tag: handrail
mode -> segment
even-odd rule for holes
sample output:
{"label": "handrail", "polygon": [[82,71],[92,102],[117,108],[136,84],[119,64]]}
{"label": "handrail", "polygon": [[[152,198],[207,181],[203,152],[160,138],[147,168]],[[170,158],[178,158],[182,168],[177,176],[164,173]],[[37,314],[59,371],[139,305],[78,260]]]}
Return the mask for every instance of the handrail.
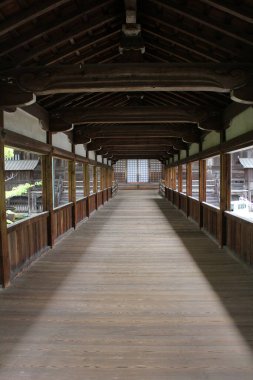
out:
{"label": "handrail", "polygon": [[74,202],[69,202],[65,204],[57,207],[53,209],[53,212],[55,212],[64,208],[66,208],[74,204],[72,203]]}
{"label": "handrail", "polygon": [[225,215],[230,217],[231,219],[242,220],[245,222],[250,223],[248,224],[253,224],[253,219],[248,218],[245,216],[240,216],[236,214],[235,214],[231,211],[227,211],[229,210],[225,211]]}
{"label": "handrail", "polygon": [[49,213],[48,211],[45,211],[41,213],[36,214],[38,215],[33,215],[24,219],[17,221],[10,225],[7,225],[7,230],[8,232],[14,230],[22,225],[29,224],[36,221],[36,219],[40,219],[42,217],[46,217],[50,214]]}

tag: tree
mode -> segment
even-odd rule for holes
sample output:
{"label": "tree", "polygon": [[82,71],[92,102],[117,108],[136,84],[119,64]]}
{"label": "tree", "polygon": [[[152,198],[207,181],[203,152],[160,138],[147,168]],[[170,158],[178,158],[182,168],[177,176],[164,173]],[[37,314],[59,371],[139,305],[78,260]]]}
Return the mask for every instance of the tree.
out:
{"label": "tree", "polygon": [[14,158],[14,150],[13,148],[5,147],[4,148],[4,156],[5,160],[9,160]]}

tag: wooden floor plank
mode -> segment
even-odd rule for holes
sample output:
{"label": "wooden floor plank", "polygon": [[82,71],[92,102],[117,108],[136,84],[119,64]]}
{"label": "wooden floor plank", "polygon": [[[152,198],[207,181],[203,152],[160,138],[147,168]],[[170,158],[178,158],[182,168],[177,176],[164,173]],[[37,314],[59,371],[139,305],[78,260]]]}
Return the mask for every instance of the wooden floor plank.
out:
{"label": "wooden floor plank", "polygon": [[77,230],[56,245],[54,249],[33,264],[31,268],[20,276],[10,288],[0,292],[0,379],[73,380],[130,380],[192,380],[206,379],[219,380],[253,380],[253,272],[234,260],[225,250],[220,250],[206,235],[153,190],[122,191]]}

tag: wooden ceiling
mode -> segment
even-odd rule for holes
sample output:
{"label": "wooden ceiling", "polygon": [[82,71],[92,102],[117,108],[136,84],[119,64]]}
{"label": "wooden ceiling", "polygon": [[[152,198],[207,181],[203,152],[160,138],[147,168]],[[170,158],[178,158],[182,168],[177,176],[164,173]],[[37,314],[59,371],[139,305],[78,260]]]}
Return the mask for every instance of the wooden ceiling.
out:
{"label": "wooden ceiling", "polygon": [[[152,156],[164,160],[179,149],[187,149],[190,142],[200,142],[206,131],[222,129],[222,114],[233,99],[251,104],[253,99],[253,0],[138,0],[26,0],[5,0],[0,3],[0,63],[2,94],[0,98],[2,107],[10,111],[17,105],[31,101],[29,93],[36,93],[38,103],[50,113],[52,131],[66,130],[75,124],[72,134],[75,143],[86,143],[89,150],[93,148],[114,160],[124,157]],[[86,73],[86,67],[103,72],[99,80],[94,76],[78,87],[80,73]],[[113,79],[114,68],[122,71],[115,82],[105,85],[111,70]],[[18,101],[9,100],[7,93],[17,92],[12,82],[18,83]],[[46,89],[41,87],[41,80],[46,81],[48,75],[54,79]],[[80,70],[76,78],[70,71],[76,67]],[[133,84],[129,77],[125,72],[125,66],[133,76]],[[186,73],[183,84],[179,80],[184,69]],[[165,77],[157,77],[161,67]],[[168,78],[167,67],[174,67]],[[135,120],[135,109],[142,114]],[[247,94],[240,94],[245,85]],[[54,74],[62,70],[56,80]],[[159,112],[167,117],[157,117]],[[176,84],[171,80],[176,76]],[[211,84],[207,87],[207,77]],[[78,122],[74,117],[80,116]],[[220,79],[224,76],[225,83]],[[26,84],[33,84],[28,88]]]}

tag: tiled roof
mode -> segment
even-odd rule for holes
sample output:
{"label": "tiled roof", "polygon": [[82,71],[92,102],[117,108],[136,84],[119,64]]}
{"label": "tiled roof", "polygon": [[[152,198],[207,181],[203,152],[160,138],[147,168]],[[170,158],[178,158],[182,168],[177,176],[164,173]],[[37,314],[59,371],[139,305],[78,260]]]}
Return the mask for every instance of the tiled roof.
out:
{"label": "tiled roof", "polygon": [[249,169],[253,169],[253,158],[239,158],[239,161],[243,167]]}
{"label": "tiled roof", "polygon": [[39,161],[37,160],[5,160],[5,170],[8,171],[30,171],[35,169],[38,164]]}

